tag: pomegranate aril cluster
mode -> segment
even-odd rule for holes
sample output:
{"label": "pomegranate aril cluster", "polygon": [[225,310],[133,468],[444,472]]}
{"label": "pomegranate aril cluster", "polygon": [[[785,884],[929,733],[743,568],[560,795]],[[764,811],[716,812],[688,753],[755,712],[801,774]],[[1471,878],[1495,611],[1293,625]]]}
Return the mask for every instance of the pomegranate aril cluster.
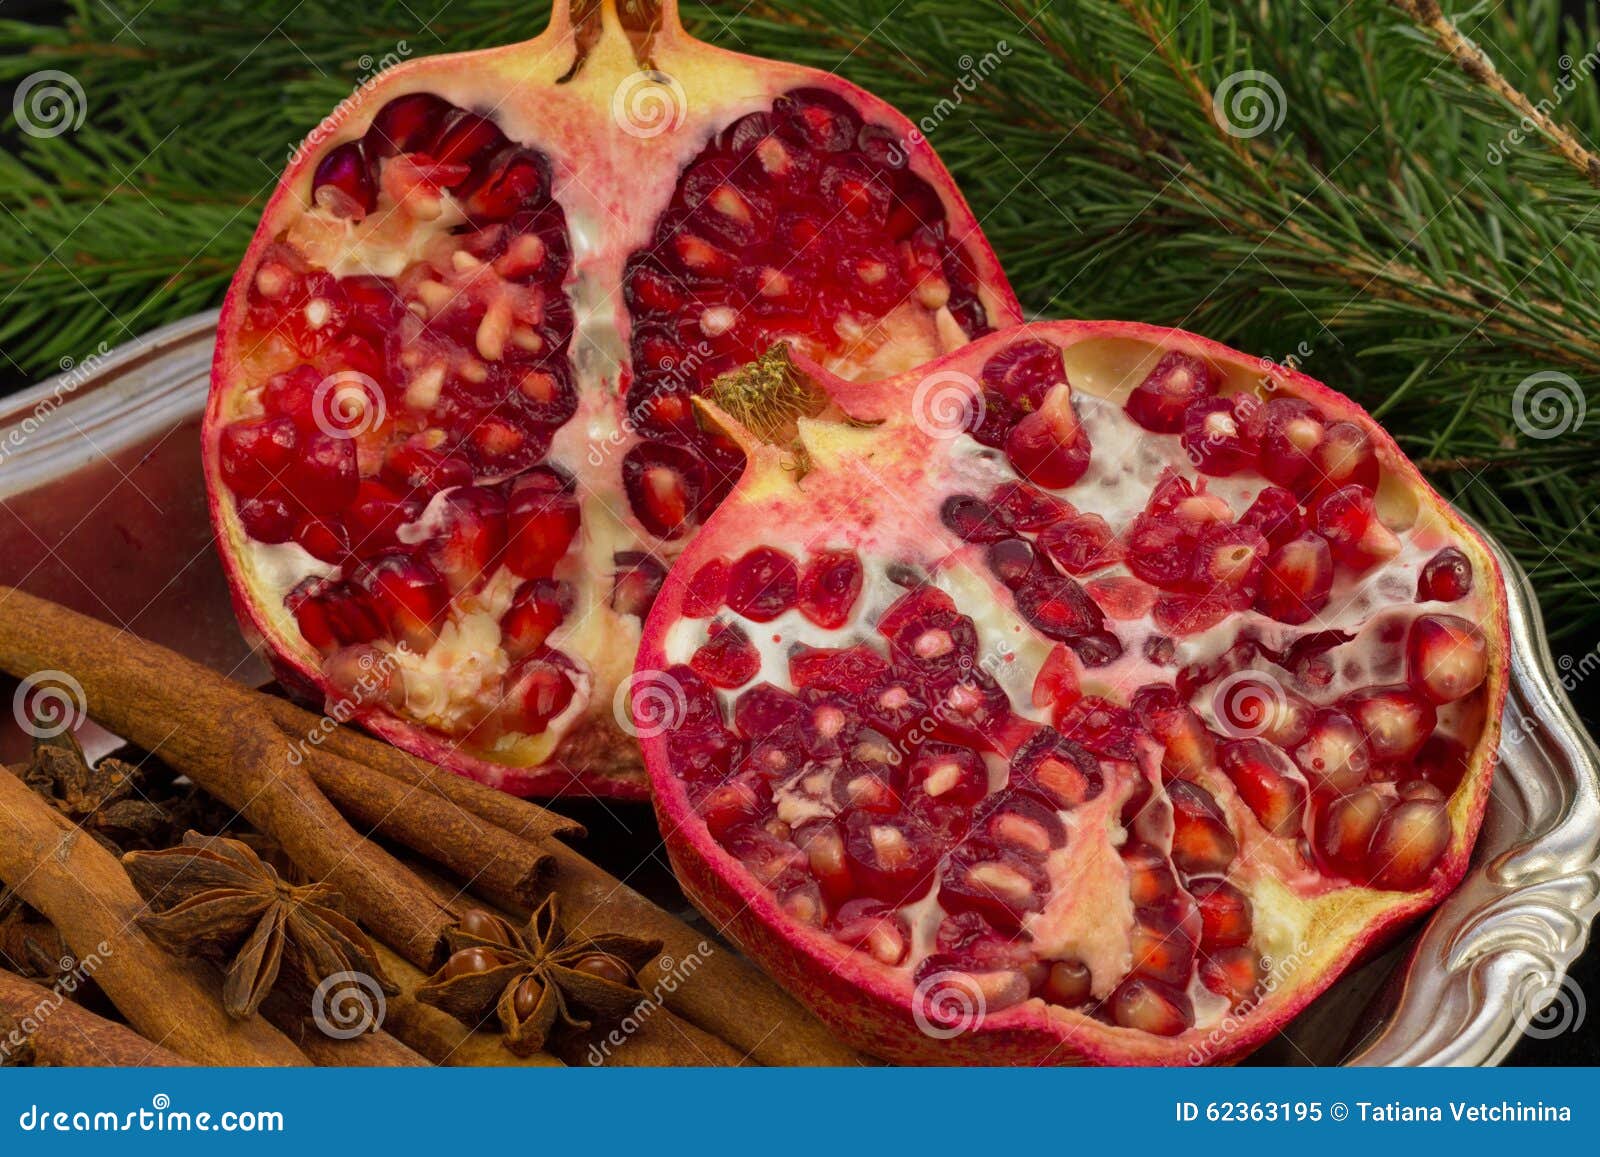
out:
{"label": "pomegranate aril cluster", "polygon": [[670,539],[684,534],[727,495],[743,464],[737,450],[696,424],[690,400],[719,375],[747,364],[779,342],[792,341],[818,358],[871,350],[884,339],[874,331],[882,319],[897,310],[946,311],[967,338],[989,332],[960,238],[950,236],[943,203],[931,185],[911,172],[889,129],[866,121],[839,97],[814,88],[781,95],[769,111],[750,113],[721,130],[687,166],[648,246],[629,258],[624,293],[630,313],[633,377],[627,399],[629,417],[644,440],[629,450],[622,469],[633,512],[653,533]]}

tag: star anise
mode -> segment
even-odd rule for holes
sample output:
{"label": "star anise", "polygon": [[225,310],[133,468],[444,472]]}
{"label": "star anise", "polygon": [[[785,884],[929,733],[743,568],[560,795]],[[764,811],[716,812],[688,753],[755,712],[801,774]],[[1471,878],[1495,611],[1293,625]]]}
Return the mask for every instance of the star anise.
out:
{"label": "star anise", "polygon": [[120,853],[122,847],[165,834],[171,824],[163,808],[140,794],[142,776],[138,767],[110,756],[91,764],[70,731],[60,735],[35,740],[31,758],[23,772],[23,781],[109,850]]}
{"label": "star anise", "polygon": [[171,953],[208,959],[225,969],[224,1008],[237,1019],[251,1016],[275,986],[301,1000],[310,995],[321,980],[341,972],[360,972],[372,977],[390,994],[399,990],[383,972],[369,940],[357,925],[338,910],[340,897],[323,883],[292,887],[248,846],[237,840],[188,832],[180,846],[157,851],[127,853],[122,861],[137,889],[155,910],[140,917],[139,926]]}
{"label": "star anise", "polygon": [[506,1047],[521,1057],[541,1050],[553,1034],[578,1032],[619,1022],[641,999],[637,971],[660,953],[663,943],[610,932],[587,938],[566,938],[558,920],[556,896],[552,894],[539,906],[525,928],[517,929],[496,915],[476,909],[467,912],[458,926],[445,934],[449,955],[442,967],[415,992],[418,999],[442,1009],[467,1024],[476,1026],[496,1014]]}

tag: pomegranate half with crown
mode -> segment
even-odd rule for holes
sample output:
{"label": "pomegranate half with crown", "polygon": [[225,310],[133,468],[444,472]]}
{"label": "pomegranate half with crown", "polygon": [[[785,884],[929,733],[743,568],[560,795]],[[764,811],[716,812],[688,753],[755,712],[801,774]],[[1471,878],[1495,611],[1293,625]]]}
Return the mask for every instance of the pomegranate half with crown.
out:
{"label": "pomegranate half with crown", "polygon": [[973,217],[934,154],[895,110],[831,74],[714,49],[685,34],[672,1],[557,0],[549,29],[530,43],[410,62],[382,74],[314,132],[273,195],[223,308],[204,434],[204,460],[218,542],[243,625],[262,639],[290,689],[342,705],[372,731],[418,754],[508,791],[643,797],[647,788],[636,745],[617,720],[613,698],[632,665],[642,621],[672,559],[731,488],[743,465],[736,445],[697,426],[689,401],[720,374],[783,341],[847,378],[891,375],[1019,319],[1019,308]]}
{"label": "pomegranate half with crown", "polygon": [[647,621],[632,692],[661,828],[678,878],[694,902],[851,1044],[890,1061],[950,1063],[1194,1063],[1235,1059],[1273,1034],[1359,957],[1442,898],[1462,876],[1488,798],[1509,658],[1504,589],[1491,554],[1364,410],[1317,382],[1183,332],[1135,324],[1059,322],[999,331],[918,370],[877,383],[846,383],[805,365],[787,395],[829,397],[852,421],[796,413],[779,436],[756,440],[732,412],[783,425],[730,380],[703,409],[746,448],[748,471],[676,563]]}

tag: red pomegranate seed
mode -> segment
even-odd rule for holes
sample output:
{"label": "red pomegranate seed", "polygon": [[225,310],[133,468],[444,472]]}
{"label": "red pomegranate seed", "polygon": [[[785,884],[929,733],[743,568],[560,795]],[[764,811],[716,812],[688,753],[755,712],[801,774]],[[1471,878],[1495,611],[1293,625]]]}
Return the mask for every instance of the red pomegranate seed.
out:
{"label": "red pomegranate seed", "polygon": [[1082,696],[1076,670],[1065,647],[1055,646],[1050,651],[1036,675],[1031,694],[1031,702],[1034,707],[1052,709],[1055,714],[1065,711]]}
{"label": "red pomegranate seed", "polygon": [[1419,579],[1417,597],[1418,602],[1435,601],[1454,602],[1464,597],[1472,590],[1473,574],[1471,562],[1463,552],[1453,547],[1446,547],[1434,555],[1423,567]]}
{"label": "red pomegranate seed", "polygon": [[428,149],[433,143],[439,129],[452,109],[451,105],[441,98],[428,93],[415,93],[392,100],[378,112],[365,138],[368,154],[377,157]]}
{"label": "red pomegranate seed", "polygon": [[322,561],[342,565],[350,555],[350,542],[348,534],[341,520],[310,515],[302,519],[296,527],[293,535],[294,541],[314,557]]}
{"label": "red pomegranate seed", "polygon": [[1148,375],[1131,393],[1125,405],[1127,413],[1143,428],[1158,433],[1178,433],[1184,426],[1184,415],[1191,405],[1215,393],[1219,384],[1215,371],[1207,364],[1194,356],[1177,351],[1170,351],[1164,355]]}
{"label": "red pomegranate seed", "polygon": [[1363,876],[1366,870],[1367,854],[1373,835],[1386,809],[1384,799],[1372,788],[1361,788],[1350,794],[1333,799],[1322,808],[1314,824],[1314,846],[1323,864],[1334,872],[1354,878]]}
{"label": "red pomegranate seed", "polygon": [[1413,769],[1428,782],[1436,786],[1447,797],[1453,794],[1464,776],[1469,762],[1469,752],[1458,740],[1436,734],[1427,740],[1413,762]]}
{"label": "red pomegranate seed", "polygon": [[1233,402],[1227,398],[1214,397],[1204,399],[1190,406],[1184,413],[1182,443],[1191,461],[1201,473],[1216,476],[1232,475],[1255,465],[1258,449],[1245,433],[1235,413]]}
{"label": "red pomegranate seed", "polygon": [[1447,809],[1443,803],[1425,799],[1401,800],[1393,805],[1378,823],[1367,852],[1369,873],[1375,886],[1397,890],[1410,890],[1423,887],[1451,841],[1451,829]]}
{"label": "red pomegranate seed", "polygon": [[1197,528],[1174,513],[1147,513],[1139,516],[1130,529],[1124,555],[1130,571],[1144,581],[1165,589],[1174,589],[1186,584],[1193,572]]}
{"label": "red pomegranate seed", "polygon": [[1333,708],[1325,708],[1317,711],[1303,741],[1292,749],[1293,758],[1315,788],[1340,795],[1355,790],[1364,782],[1371,764],[1371,758],[1363,732],[1354,719],[1344,711]]}
{"label": "red pomegranate seed", "polygon": [[1122,850],[1122,857],[1129,873],[1129,895],[1136,909],[1156,905],[1176,895],[1178,886],[1171,863],[1156,849],[1146,844],[1130,844]]}
{"label": "red pomegranate seed", "polygon": [[700,813],[713,837],[726,844],[726,837],[748,825],[759,822],[770,809],[771,798],[763,783],[754,775],[740,775],[712,788],[698,804]]}
{"label": "red pomegranate seed", "polygon": [[1111,1015],[1116,1025],[1162,1036],[1177,1036],[1192,1025],[1193,1011],[1187,996],[1172,987],[1144,977],[1134,976],[1120,985],[1109,1000]]}
{"label": "red pomegranate seed", "polygon": [[237,512],[240,523],[248,535],[255,541],[268,544],[282,543],[290,540],[297,525],[296,516],[282,499],[269,496],[242,499],[238,504]]}
{"label": "red pomegranate seed", "polygon": [[1240,946],[1249,943],[1252,930],[1252,908],[1250,900],[1237,888],[1223,880],[1201,880],[1194,883],[1189,889],[1199,908],[1202,928],[1200,940],[1201,948],[1209,953],[1216,949]]}
{"label": "red pomegranate seed", "polygon": [[[849,900],[843,903],[834,917],[833,935],[840,942],[866,952],[880,963],[893,968],[904,961],[911,945],[911,934],[903,919],[895,912],[879,902],[865,898]],[[828,884],[824,881],[825,893]]]}
{"label": "red pomegranate seed", "polygon": [[1105,616],[1076,580],[1063,576],[1035,574],[1014,592],[1016,607],[1025,619],[1047,637],[1068,642],[1103,629]]}
{"label": "red pomegranate seed", "polygon": [[756,622],[766,622],[776,618],[794,605],[798,591],[798,570],[792,557],[773,547],[758,547],[748,552],[733,565],[726,595],[727,605],[737,613]]}
{"label": "red pomegranate seed", "polygon": [[932,885],[934,872],[943,849],[936,844],[932,833],[909,812],[886,816],[867,811],[852,810],[844,814],[845,852],[859,886],[870,896],[896,906],[915,900],[926,893]]}
{"label": "red pomegranate seed", "polygon": [[298,502],[307,510],[316,514],[331,514],[341,511],[355,500],[360,480],[354,440],[319,433],[305,437],[293,470],[282,480]]}
{"label": "red pomegranate seed", "polygon": [[974,913],[983,917],[999,930],[1019,929],[1025,916],[1042,910],[1049,891],[1049,879],[1041,864],[1030,857],[981,838],[973,838],[963,842],[950,852],[940,879],[939,902],[946,911]]}
{"label": "red pomegranate seed", "polygon": [[794,829],[793,840],[796,846],[805,853],[812,876],[818,881],[823,896],[829,904],[838,905],[853,902],[860,908],[862,901],[851,901],[856,889],[844,848],[842,832],[832,820],[824,818],[807,821]]}
{"label": "red pomegranate seed", "polygon": [[1407,669],[1409,682],[1435,704],[1450,703],[1463,698],[1481,686],[1487,672],[1487,645],[1483,633],[1469,621],[1453,615],[1423,615],[1411,624],[1407,646]]}
{"label": "red pomegranate seed", "polygon": [[1010,482],[997,487],[989,499],[991,505],[1004,511],[1010,518],[1015,529],[1022,531],[1039,531],[1077,512],[1071,504],[1024,482]]}
{"label": "red pomegranate seed", "polygon": [[289,371],[271,375],[262,387],[262,406],[270,416],[291,418],[299,429],[309,432],[316,429],[314,400],[317,389],[325,375],[310,365],[300,365]]}
{"label": "red pomegranate seed", "polygon": [[390,636],[419,651],[424,651],[434,643],[437,628],[449,604],[449,596],[442,578],[428,563],[404,553],[397,552],[378,556],[362,572],[360,581],[372,605],[385,618]]}
{"label": "red pomegranate seed", "polygon": [[1213,797],[1203,788],[1184,780],[1173,780],[1166,785],[1173,806],[1174,822],[1172,861],[1179,870],[1190,875],[1216,874],[1225,870],[1237,856],[1237,843]]}
{"label": "red pomegranate seed", "polygon": [[972,832],[1001,847],[1032,857],[1043,857],[1066,842],[1066,830],[1058,815],[1055,801],[1029,791],[1009,787],[994,795],[987,797],[972,815]]}
{"label": "red pomegranate seed", "polygon": [[813,688],[856,696],[877,688],[889,678],[890,663],[882,656],[864,644],[846,648],[802,648],[791,653],[789,660],[790,680],[798,688]]}
{"label": "red pomegranate seed", "polygon": [[1165,747],[1162,760],[1162,772],[1168,776],[1192,777],[1216,764],[1216,740],[1195,711],[1170,686],[1151,684],[1139,689],[1133,697],[1132,706],[1146,730]]}
{"label": "red pomegranate seed", "polygon": [[1184,592],[1162,595],[1154,603],[1152,614],[1155,625],[1166,635],[1177,638],[1205,632],[1222,622],[1230,613],[1228,603],[1221,598]]}
{"label": "red pomegranate seed", "polygon": [[609,602],[612,609],[623,615],[631,615],[642,619],[646,616],[665,583],[666,569],[660,561],[646,553],[635,551],[623,551],[613,554],[614,571],[612,577],[613,584]]}
{"label": "red pomegranate seed", "polygon": [[1016,470],[1031,482],[1046,489],[1064,489],[1075,484],[1088,468],[1092,449],[1088,435],[1082,428],[1073,408],[1070,387],[1063,383],[1052,388],[1040,408],[1022,418],[1007,435],[1005,446],[1008,458]]}
{"label": "red pomegranate seed", "polygon": [[544,157],[531,150],[513,148],[490,162],[487,174],[465,199],[464,207],[469,216],[478,221],[504,220],[525,207],[532,208],[549,199],[550,190],[548,164]]}
{"label": "red pomegranate seed", "polygon": [[748,738],[759,738],[798,721],[806,709],[798,698],[764,681],[739,695],[734,708],[733,723],[740,734]]}
{"label": "red pomegranate seed", "polygon": [[882,815],[892,815],[901,811],[904,802],[899,787],[900,777],[894,768],[881,765],[854,764],[848,762],[834,773],[832,785],[832,799],[841,810],[850,809]]}
{"label": "red pomegranate seed", "polygon": [[1132,972],[1181,987],[1186,985],[1195,961],[1202,921],[1192,901],[1180,894],[1156,906],[1135,910],[1130,942]]}
{"label": "red pomegranate seed", "polygon": [[813,623],[826,629],[838,629],[848,622],[863,585],[863,568],[855,552],[846,550],[817,552],[809,559],[801,576],[797,604],[802,614]]}
{"label": "red pomegranate seed", "polygon": [[464,459],[428,445],[417,438],[391,446],[384,457],[383,474],[386,481],[403,492],[431,495],[441,490],[469,486],[473,483],[472,465]]}
{"label": "red pomegranate seed", "polygon": [[1039,565],[1032,542],[1024,538],[1010,537],[990,544],[985,553],[985,560],[991,572],[1009,589],[1016,589],[1038,573]]}
{"label": "red pomegranate seed", "polygon": [[1271,547],[1278,548],[1301,534],[1306,528],[1303,510],[1292,492],[1276,486],[1267,486],[1260,491],[1255,500],[1239,520],[1241,525],[1252,526],[1263,533]]}
{"label": "red pomegranate seed", "polygon": [[1241,524],[1211,523],[1200,532],[1196,543],[1193,581],[1206,596],[1236,611],[1252,605],[1260,586],[1264,560],[1268,552],[1267,540],[1258,529]]}
{"label": "red pomegranate seed", "polygon": [[260,420],[236,422],[224,428],[219,439],[219,460],[222,476],[232,490],[241,497],[253,497],[272,489],[282,489],[289,485],[297,457],[299,434],[293,422],[286,418],[270,418]]}
{"label": "red pomegranate seed", "polygon": [[317,206],[337,217],[360,221],[377,206],[377,192],[359,141],[352,141],[332,149],[318,164],[312,179],[312,199]]}
{"label": "red pomegranate seed", "polygon": [[908,770],[908,782],[912,791],[919,790],[935,800],[970,807],[982,800],[988,792],[988,773],[982,757],[972,750],[947,744],[929,743],[920,747]]}
{"label": "red pomegranate seed", "polygon": [[1053,387],[1067,383],[1061,350],[1051,343],[1037,339],[1024,339],[1012,342],[986,361],[979,375],[984,385],[997,392],[1012,405],[1030,411],[1040,408]]}
{"label": "red pomegranate seed", "polygon": [[1009,515],[1001,508],[992,506],[983,500],[967,494],[958,494],[945,499],[941,506],[940,515],[942,523],[965,542],[992,543],[1012,535],[1013,530]]}
{"label": "red pomegranate seed", "polygon": [[1087,574],[1115,564],[1122,560],[1122,550],[1108,522],[1099,515],[1086,513],[1072,516],[1049,527],[1038,535],[1038,546],[1058,568],[1072,575]]}
{"label": "red pomegranate seed", "polygon": [[1068,1007],[1075,1007],[1086,1003],[1092,995],[1092,977],[1089,969],[1080,960],[1050,962],[1048,973],[1039,993],[1048,1002]]}
{"label": "red pomegranate seed", "polygon": [[1218,949],[1201,960],[1197,973],[1202,983],[1208,990],[1228,998],[1234,1007],[1259,999],[1262,993],[1263,975],[1260,960],[1250,948],[1243,946]]}
{"label": "red pomegranate seed", "polygon": [[302,634],[311,645],[326,653],[338,646],[370,642],[383,636],[384,630],[381,621],[364,594],[345,583],[309,577],[302,581],[285,596],[285,606],[295,617]]}
{"label": "red pomegranate seed", "polygon": [[1117,621],[1135,621],[1150,613],[1159,594],[1155,588],[1136,578],[1125,576],[1113,576],[1089,580],[1084,587],[1106,616]]}
{"label": "red pomegranate seed", "polygon": [[381,482],[363,479],[358,485],[355,497],[346,510],[344,520],[350,535],[354,552],[363,556],[373,555],[395,545],[400,528],[420,515],[423,504]]}
{"label": "red pomegranate seed", "polygon": [[507,702],[520,709],[519,722],[528,734],[536,734],[545,730],[550,722],[568,708],[575,691],[564,657],[547,649],[514,664],[506,674]]}
{"label": "red pomegranate seed", "polygon": [[1056,726],[1065,736],[1082,744],[1095,753],[1112,758],[1130,761],[1136,760],[1140,737],[1138,721],[1131,711],[1099,696],[1082,697],[1057,719]]}
{"label": "red pomegranate seed", "polygon": [[523,578],[549,577],[576,537],[581,522],[577,498],[567,487],[566,482],[551,471],[529,473],[515,483],[506,504],[506,542],[503,559],[512,572]]}
{"label": "red pomegranate seed", "polygon": [[736,624],[712,623],[709,640],[696,651],[690,660],[691,667],[712,685],[727,689],[736,688],[750,681],[760,669],[760,654],[744,631]]}
{"label": "red pomegranate seed", "polygon": [[689,582],[683,600],[683,613],[690,618],[702,618],[711,616],[724,605],[729,574],[729,568],[722,559],[714,559],[701,567]]}
{"label": "red pomegranate seed", "polygon": [[1042,728],[1017,751],[1011,762],[1009,784],[1015,788],[1036,792],[1057,808],[1069,809],[1097,797],[1103,789],[1103,777],[1098,760],[1086,747],[1061,735],[1052,728]]}
{"label": "red pomegranate seed", "polygon": [[1432,703],[1408,686],[1402,684],[1364,688],[1345,697],[1342,704],[1362,729],[1374,758],[1382,762],[1406,762],[1416,755],[1436,724],[1436,714]]}
{"label": "red pomegranate seed", "polygon": [[1279,622],[1297,624],[1309,621],[1327,605],[1333,582],[1333,555],[1326,540],[1314,533],[1306,532],[1282,544],[1266,558],[1256,605],[1262,613]]}
{"label": "red pomegranate seed", "polygon": [[1332,492],[1320,501],[1312,512],[1317,531],[1328,541],[1336,560],[1358,571],[1393,558],[1402,546],[1395,534],[1378,519],[1371,494],[1359,486],[1350,486]]}
{"label": "red pomegranate seed", "polygon": [[1297,398],[1275,397],[1256,407],[1249,414],[1245,423],[1245,436],[1254,438],[1259,446],[1258,470],[1271,481],[1292,489],[1302,482],[1315,483],[1315,456],[1326,435],[1326,422],[1321,412],[1313,404]]}
{"label": "red pomegranate seed", "polygon": [[1379,480],[1379,463],[1370,437],[1364,429],[1352,422],[1340,421],[1327,426],[1324,438],[1311,453],[1312,470],[1306,481],[1313,482],[1312,495],[1325,494],[1349,485],[1358,485],[1369,491],[1376,491]]}
{"label": "red pomegranate seed", "polygon": [[648,532],[659,537],[675,538],[685,534],[697,516],[697,511],[706,491],[706,470],[704,461],[686,449],[665,443],[646,442],[633,447],[624,459],[622,474],[631,509]]}
{"label": "red pomegranate seed", "polygon": [[1252,738],[1223,743],[1219,753],[1222,767],[1245,803],[1268,833],[1281,838],[1298,838],[1304,830],[1307,788],[1291,760],[1279,749],[1261,739]]}
{"label": "red pomegranate seed", "polygon": [[575,593],[570,584],[547,578],[539,578],[522,583],[516,590],[506,611],[500,620],[501,644],[512,660],[517,660],[543,647],[550,633],[562,623],[574,605]]}
{"label": "red pomegranate seed", "polygon": [[506,530],[506,503],[498,492],[484,488],[465,486],[453,490],[443,498],[438,533],[428,541],[426,548],[433,565],[444,577],[452,592],[457,593],[473,588],[493,569],[505,544]]}

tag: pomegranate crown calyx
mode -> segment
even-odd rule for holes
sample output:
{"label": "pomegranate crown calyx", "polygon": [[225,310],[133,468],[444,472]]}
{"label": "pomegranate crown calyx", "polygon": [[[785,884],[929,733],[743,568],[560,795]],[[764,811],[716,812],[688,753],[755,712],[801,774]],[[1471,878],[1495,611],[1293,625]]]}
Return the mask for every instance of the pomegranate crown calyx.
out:
{"label": "pomegranate crown calyx", "polygon": [[790,446],[796,441],[798,419],[819,417],[827,407],[827,397],[820,387],[794,363],[787,344],[779,342],[749,364],[717,377],[710,387],[710,397],[717,407],[753,440],[776,446]]}

